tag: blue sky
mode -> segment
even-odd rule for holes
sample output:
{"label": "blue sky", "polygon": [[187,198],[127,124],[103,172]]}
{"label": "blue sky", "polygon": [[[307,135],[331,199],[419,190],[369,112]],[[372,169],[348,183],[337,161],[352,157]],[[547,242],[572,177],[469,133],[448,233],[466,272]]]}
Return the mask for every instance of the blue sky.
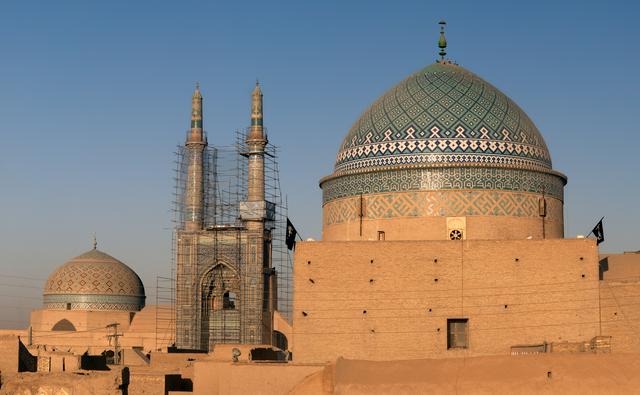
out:
{"label": "blue sky", "polygon": [[205,125],[211,144],[229,144],[234,130],[248,125],[250,93],[256,78],[260,78],[265,96],[265,120],[272,142],[281,148],[281,182],[290,206],[290,216],[304,237],[321,237],[321,196],[317,180],[331,172],[338,145],[359,114],[389,87],[436,59],[439,19],[447,19],[450,56],[506,93],[526,111],[544,135],[556,168],[568,176],[565,212],[567,238],[587,233],[601,216],[606,216],[604,251],[639,250],[640,186],[638,111],[640,104],[639,4],[627,1],[392,1],[333,1],[311,2],[299,1],[217,1],[1,2],[0,7],[0,307],[0,327],[19,325],[40,302],[41,283],[56,266],[91,247],[92,232],[97,232],[100,248],[132,266],[144,280],[151,304],[155,299],[155,276],[170,274],[171,207],[173,152],[189,125],[190,98],[195,82],[199,80],[205,100]]}

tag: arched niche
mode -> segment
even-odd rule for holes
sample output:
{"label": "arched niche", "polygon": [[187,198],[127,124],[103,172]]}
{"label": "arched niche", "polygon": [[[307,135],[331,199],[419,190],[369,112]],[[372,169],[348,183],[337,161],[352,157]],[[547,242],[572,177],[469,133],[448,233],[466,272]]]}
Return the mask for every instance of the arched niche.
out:
{"label": "arched niche", "polygon": [[59,321],[52,327],[52,331],[76,331],[75,327],[71,322],[66,319],[63,319]]}

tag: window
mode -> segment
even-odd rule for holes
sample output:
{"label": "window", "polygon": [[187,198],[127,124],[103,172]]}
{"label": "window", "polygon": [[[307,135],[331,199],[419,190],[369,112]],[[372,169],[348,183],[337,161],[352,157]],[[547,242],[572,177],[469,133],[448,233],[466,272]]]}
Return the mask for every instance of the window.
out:
{"label": "window", "polygon": [[385,232],[383,231],[378,231],[378,240],[380,241],[384,241],[385,239]]}
{"label": "window", "polygon": [[236,309],[235,308],[235,301],[236,297],[235,293],[228,291],[224,293],[223,300],[223,309],[228,310]]}
{"label": "window", "polygon": [[468,319],[464,318],[465,319],[447,319],[447,349],[462,348],[468,348]]}

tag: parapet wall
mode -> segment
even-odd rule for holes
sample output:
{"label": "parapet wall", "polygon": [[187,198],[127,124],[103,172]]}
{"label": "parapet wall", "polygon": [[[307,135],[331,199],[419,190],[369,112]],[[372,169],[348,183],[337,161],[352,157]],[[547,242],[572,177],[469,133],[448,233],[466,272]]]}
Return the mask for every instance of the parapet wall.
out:
{"label": "parapet wall", "polygon": [[636,393],[640,382],[640,376],[636,374],[640,366],[638,354],[623,355],[607,354],[547,354],[542,355],[514,357],[510,356],[495,356],[489,357],[382,362],[345,360],[341,359],[327,366],[323,370],[309,377],[287,393],[291,395],[327,394],[400,394],[540,394],[627,394]]}

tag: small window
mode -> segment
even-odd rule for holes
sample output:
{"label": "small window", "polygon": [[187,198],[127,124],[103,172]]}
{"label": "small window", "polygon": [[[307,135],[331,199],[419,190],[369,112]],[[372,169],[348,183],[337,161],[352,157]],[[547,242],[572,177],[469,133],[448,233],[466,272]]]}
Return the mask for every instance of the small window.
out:
{"label": "small window", "polygon": [[378,231],[378,240],[380,241],[384,241],[385,239],[385,232],[383,231]]}
{"label": "small window", "polygon": [[236,297],[235,293],[227,291],[224,295],[223,298],[223,309],[226,310],[231,310],[235,309],[235,305]]}
{"label": "small window", "polygon": [[547,208],[546,199],[543,197],[539,199],[539,216],[542,217],[546,217],[547,215]]}
{"label": "small window", "polygon": [[465,319],[447,319],[447,349],[462,348],[468,348],[468,319],[464,318]]}
{"label": "small window", "polygon": [[71,303],[66,303],[66,310],[71,310]]}

